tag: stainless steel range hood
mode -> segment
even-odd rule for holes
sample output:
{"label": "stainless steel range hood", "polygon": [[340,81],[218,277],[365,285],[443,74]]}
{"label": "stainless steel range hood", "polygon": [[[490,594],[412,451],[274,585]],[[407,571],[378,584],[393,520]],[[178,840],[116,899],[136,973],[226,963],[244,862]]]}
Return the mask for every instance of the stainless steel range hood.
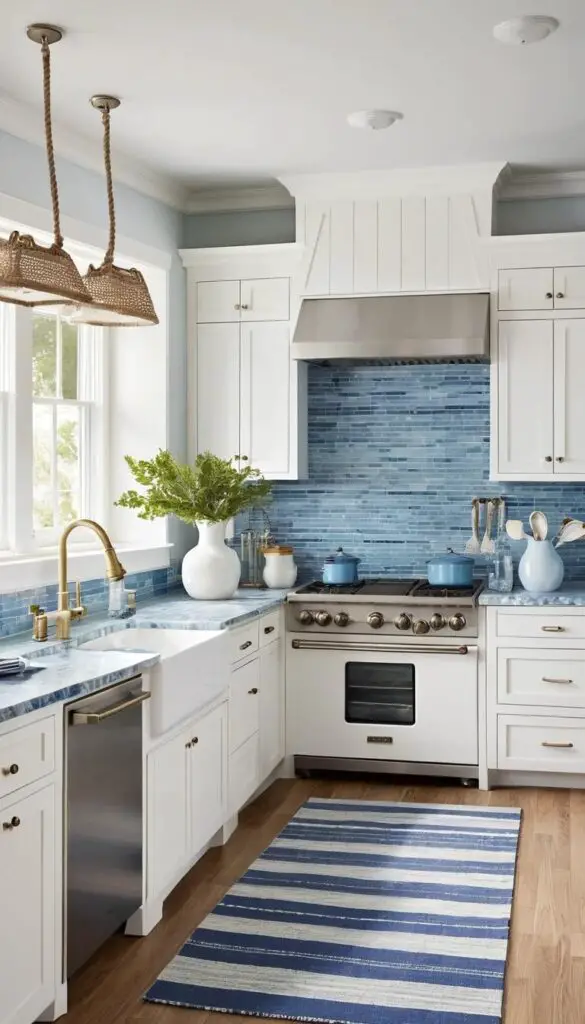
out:
{"label": "stainless steel range hood", "polygon": [[298,360],[317,361],[335,360],[401,362],[477,362],[489,359],[489,295],[485,293],[459,293],[392,296],[303,299],[292,345],[292,357]]}

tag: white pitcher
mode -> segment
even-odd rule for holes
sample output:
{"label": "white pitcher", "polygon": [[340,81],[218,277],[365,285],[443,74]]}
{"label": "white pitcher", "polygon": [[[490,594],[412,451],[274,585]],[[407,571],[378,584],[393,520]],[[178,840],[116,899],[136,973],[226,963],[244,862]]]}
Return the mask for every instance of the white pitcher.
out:
{"label": "white pitcher", "polygon": [[562,584],[564,573],[564,564],[561,557],[549,540],[537,540],[528,536],[526,549],[520,560],[518,574],[523,587],[526,591],[534,593],[547,593],[557,590]]}

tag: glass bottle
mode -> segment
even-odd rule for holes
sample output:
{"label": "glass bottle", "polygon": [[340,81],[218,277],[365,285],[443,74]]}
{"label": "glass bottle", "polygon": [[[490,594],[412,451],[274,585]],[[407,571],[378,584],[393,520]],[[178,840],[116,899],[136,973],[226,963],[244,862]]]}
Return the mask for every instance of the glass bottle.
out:
{"label": "glass bottle", "polygon": [[507,593],[513,589],[513,561],[511,545],[505,527],[505,503],[503,499],[499,503],[498,516],[498,525],[494,552],[490,562],[488,574],[488,588],[493,591]]}

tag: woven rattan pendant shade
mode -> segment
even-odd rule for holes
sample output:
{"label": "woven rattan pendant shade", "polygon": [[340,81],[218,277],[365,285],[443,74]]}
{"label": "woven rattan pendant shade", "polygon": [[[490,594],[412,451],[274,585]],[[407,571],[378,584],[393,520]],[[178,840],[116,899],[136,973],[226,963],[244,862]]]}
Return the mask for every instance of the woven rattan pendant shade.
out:
{"label": "woven rattan pendant shade", "polygon": [[53,244],[47,247],[39,245],[31,235],[22,234],[17,231],[12,232],[8,239],[0,239],[0,300],[27,306],[54,304],[56,300],[63,299],[77,303],[88,301],[88,292],[72,259],[63,247],[63,240],[60,230],[59,204],[52,137],[50,93],[50,44],[58,41],[61,37],[61,31],[50,26],[34,25],[27,30],[30,39],[42,45],[45,127],[45,133],[52,202],[54,235]]}
{"label": "woven rattan pendant shade", "polygon": [[109,218],[109,243],[103,262],[98,268],[90,265],[83,281],[91,297],[91,305],[82,307],[67,318],[74,323],[85,323],[101,326],[142,326],[155,325],[159,323],[145,279],[138,270],[118,267],[114,262],[116,224],[111,165],[110,126],[110,111],[119,105],[119,100],[113,96],[92,96],[92,105],[101,112],[104,129],[104,159],[106,175]]}

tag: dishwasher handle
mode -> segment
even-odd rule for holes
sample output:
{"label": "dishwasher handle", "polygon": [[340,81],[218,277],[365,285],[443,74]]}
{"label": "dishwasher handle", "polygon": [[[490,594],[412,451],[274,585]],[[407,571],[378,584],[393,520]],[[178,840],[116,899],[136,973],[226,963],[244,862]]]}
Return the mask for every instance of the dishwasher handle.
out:
{"label": "dishwasher handle", "polygon": [[140,705],[151,697],[151,692],[142,692],[118,702],[98,712],[72,712],[70,721],[73,726],[84,725],[97,725],[125,711]]}

